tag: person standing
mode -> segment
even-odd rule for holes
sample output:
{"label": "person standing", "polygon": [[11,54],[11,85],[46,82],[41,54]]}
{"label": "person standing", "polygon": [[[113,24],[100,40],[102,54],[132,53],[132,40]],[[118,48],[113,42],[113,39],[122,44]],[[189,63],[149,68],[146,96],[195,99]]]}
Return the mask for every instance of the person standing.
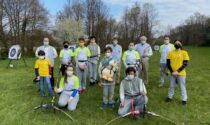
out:
{"label": "person standing", "polygon": [[51,64],[49,59],[45,58],[45,52],[41,50],[38,53],[39,59],[37,59],[35,63],[35,68],[34,66],[35,70],[36,80],[38,80],[39,81],[40,91],[42,94],[42,96],[46,96],[44,84],[44,82],[46,83],[50,97],[51,96],[52,98],[53,94],[52,87],[50,83],[50,78],[52,73],[51,70]]}
{"label": "person standing", "polygon": [[86,82],[88,67],[88,59],[91,55],[91,53],[89,49],[89,47],[88,49],[85,45],[85,39],[83,38],[79,38],[79,47],[76,49],[74,54],[76,63],[76,71],[78,78],[79,76],[80,84],[81,84],[79,90],[80,93],[84,92],[86,89]]}
{"label": "person standing", "polygon": [[135,47],[138,52],[139,52],[141,59],[141,67],[139,71],[142,79],[143,79],[144,84],[148,85],[148,77],[149,63],[149,59],[153,54],[152,48],[151,47],[147,42],[147,37],[145,36],[141,36],[140,39],[141,42],[137,44],[136,45]]}
{"label": "person standing", "polygon": [[88,66],[90,68],[88,68],[89,70],[90,84],[92,86],[96,83],[97,79],[97,71],[98,71],[97,69],[98,63],[100,56],[100,49],[99,44],[98,46],[96,42],[96,38],[95,36],[91,36],[90,39],[90,45],[89,43],[88,47],[91,53],[91,57],[90,55]]}
{"label": "person standing", "polygon": [[[135,50],[134,42],[130,42],[128,48],[128,50],[123,53],[122,59],[124,64],[125,70],[130,67],[134,67],[136,71],[137,70],[138,71],[140,62],[140,57],[139,53]],[[138,78],[138,73],[137,71],[136,75]]]}
{"label": "person standing", "polygon": [[186,70],[185,70],[188,64],[188,62],[190,59],[190,58],[187,51],[183,50],[182,45],[183,44],[179,41],[176,41],[174,45],[176,49],[176,50],[171,51],[167,56],[167,66],[171,74],[170,75],[170,85],[168,93],[168,96],[166,100],[167,102],[171,102],[173,98],[175,86],[177,81],[180,86],[181,92],[181,101],[182,105],[186,105],[187,103],[187,99],[186,82]]}
{"label": "person standing", "polygon": [[111,47],[112,49],[112,53],[113,59],[117,62],[118,68],[118,73],[116,75],[116,83],[119,84],[120,82],[120,77],[121,69],[120,71],[121,67],[121,61],[122,53],[122,49],[121,45],[118,44],[118,36],[116,35],[115,34],[112,40],[112,44],[109,44],[105,46],[107,47]]}
{"label": "person standing", "polygon": [[114,97],[115,81],[115,73],[117,73],[118,69],[116,62],[113,58],[112,55],[112,48],[110,47],[106,47],[105,50],[105,54],[104,58],[100,61],[98,70],[99,72],[99,76],[101,80],[100,81],[103,87],[103,97],[102,108],[108,107],[107,106],[108,104],[110,108],[114,108]]}
{"label": "person standing", "polygon": [[159,49],[160,55],[160,82],[159,87],[162,87],[163,86],[165,81],[164,78],[165,75],[168,76],[167,69],[167,54],[173,50],[175,49],[173,44],[170,43],[170,39],[169,37],[165,37],[164,40],[164,44],[160,46],[160,51]]}
{"label": "person standing", "polygon": [[62,73],[62,77],[64,75],[65,71],[67,65],[72,65],[72,61],[74,56],[74,52],[70,49],[69,48],[69,42],[68,41],[64,41],[63,44],[63,49],[60,51],[59,56],[61,63],[60,70]]}
{"label": "person standing", "polygon": [[52,66],[51,67],[51,74],[52,72],[50,80],[52,88],[53,86],[54,88],[54,60],[58,55],[56,49],[52,46],[50,46],[49,38],[48,37],[44,37],[43,41],[43,45],[37,48],[35,54],[36,57],[39,58],[38,52],[41,50],[45,52],[45,58],[50,60]]}

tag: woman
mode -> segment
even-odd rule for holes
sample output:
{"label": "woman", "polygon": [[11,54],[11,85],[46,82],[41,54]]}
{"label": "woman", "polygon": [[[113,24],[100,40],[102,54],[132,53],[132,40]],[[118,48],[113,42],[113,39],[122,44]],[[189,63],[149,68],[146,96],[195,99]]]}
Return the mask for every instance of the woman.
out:
{"label": "woman", "polygon": [[141,113],[144,109],[144,105],[147,103],[148,99],[146,95],[147,95],[147,92],[145,86],[143,82],[140,78],[136,77],[136,70],[132,67],[130,67],[126,69],[126,78],[123,80],[122,81],[120,85],[120,102],[121,100],[120,106],[118,112],[119,115],[122,116],[130,112],[138,111]]}
{"label": "woman", "polygon": [[72,111],[76,109],[77,104],[79,100],[79,92],[78,94],[79,84],[80,84],[79,81],[78,77],[73,74],[74,72],[73,67],[71,66],[67,66],[67,67],[64,74],[63,79],[62,77],[59,84],[59,88],[55,87],[54,91],[57,93],[61,93],[60,97],[59,98],[58,105],[61,107],[66,107],[64,106],[68,105],[68,110]]}

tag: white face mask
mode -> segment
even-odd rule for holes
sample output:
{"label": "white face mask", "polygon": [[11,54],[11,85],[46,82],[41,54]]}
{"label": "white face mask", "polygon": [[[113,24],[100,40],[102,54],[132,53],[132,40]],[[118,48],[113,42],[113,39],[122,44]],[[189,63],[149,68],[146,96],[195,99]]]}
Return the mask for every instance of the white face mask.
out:
{"label": "white face mask", "polygon": [[134,75],[127,75],[127,79],[129,80],[133,80],[134,79]]}
{"label": "white face mask", "polygon": [[164,43],[167,44],[171,41],[168,40],[164,40]]}
{"label": "white face mask", "polygon": [[105,55],[106,57],[110,57],[111,55],[111,53],[110,52],[106,52]]}
{"label": "white face mask", "polygon": [[39,59],[44,59],[46,57],[44,56],[39,56]]}
{"label": "white face mask", "polygon": [[66,71],[67,75],[68,76],[72,76],[73,75],[73,71]]}

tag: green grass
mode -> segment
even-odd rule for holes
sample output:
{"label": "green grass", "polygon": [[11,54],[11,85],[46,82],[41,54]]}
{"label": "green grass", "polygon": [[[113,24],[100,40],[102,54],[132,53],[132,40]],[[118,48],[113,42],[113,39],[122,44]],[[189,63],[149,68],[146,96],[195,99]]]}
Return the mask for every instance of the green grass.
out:
{"label": "green grass", "polygon": [[[40,104],[41,96],[38,90],[38,85],[34,85],[32,81],[34,77],[34,72],[33,67],[35,58],[26,58],[28,67],[23,66],[23,61],[14,62],[15,67],[7,69],[5,68],[9,60],[0,60],[0,125],[7,125],[55,125],[60,124],[65,125],[69,124],[76,125],[103,125],[117,116],[118,105],[114,110],[109,109],[101,110],[100,107],[102,99],[102,89],[96,86],[88,89],[87,93],[80,95],[80,101],[76,111],[72,112],[65,110],[77,120],[74,123],[61,113],[59,112],[47,111],[42,109],[38,111],[34,112],[33,109],[36,105]],[[149,101],[148,106],[150,110],[165,116],[179,124],[191,125],[210,124],[210,83],[209,79],[210,67],[209,68],[210,60],[210,48],[206,47],[203,48],[187,47],[191,60],[187,69],[188,76],[187,77],[188,105],[184,108],[180,103],[180,93],[179,88],[177,85],[173,102],[169,104],[165,103],[165,98],[167,97],[168,87],[168,79],[164,88],[158,88],[159,80],[159,57],[157,53],[151,58],[149,76],[150,80],[148,90]],[[148,116],[144,119],[137,121],[133,120],[128,117],[120,119],[114,122],[113,125],[135,125],[139,124],[146,125],[169,125],[172,123],[159,118]],[[118,95],[119,86],[116,86],[116,99]],[[56,67],[55,75],[59,74]],[[46,101],[50,101],[49,97]]]}

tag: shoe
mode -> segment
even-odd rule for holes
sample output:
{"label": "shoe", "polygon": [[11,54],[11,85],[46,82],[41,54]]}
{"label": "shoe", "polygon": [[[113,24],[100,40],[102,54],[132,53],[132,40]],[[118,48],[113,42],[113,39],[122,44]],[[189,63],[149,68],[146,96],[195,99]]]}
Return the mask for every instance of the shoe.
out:
{"label": "shoe", "polygon": [[172,99],[171,98],[167,98],[166,101],[167,102],[172,102]]}
{"label": "shoe", "polygon": [[109,107],[112,109],[114,109],[115,106],[113,102],[112,104],[109,104]]}
{"label": "shoe", "polygon": [[101,108],[100,106],[100,109],[103,109],[107,107],[107,103],[106,105],[103,101]]}
{"label": "shoe", "polygon": [[163,87],[164,85],[164,83],[161,83],[157,86],[159,87]]}
{"label": "shoe", "polygon": [[188,103],[185,101],[183,101],[181,102],[183,106],[184,106]]}

